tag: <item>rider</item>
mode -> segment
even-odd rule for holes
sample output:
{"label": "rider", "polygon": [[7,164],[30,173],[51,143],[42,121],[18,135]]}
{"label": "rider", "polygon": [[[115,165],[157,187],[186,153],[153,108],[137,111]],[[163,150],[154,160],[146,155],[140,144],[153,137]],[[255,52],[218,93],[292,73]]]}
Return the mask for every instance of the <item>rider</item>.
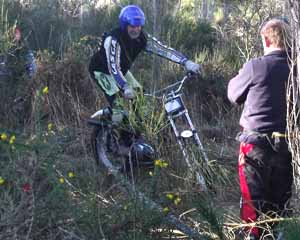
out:
{"label": "rider", "polygon": [[[95,53],[90,62],[89,67],[90,76],[95,80],[97,84],[103,91],[111,107],[115,107],[115,99],[120,91],[125,99],[133,99],[135,95],[134,89],[142,87],[133,76],[129,70],[139,53],[143,50],[160,56],[182,65],[185,66],[186,70],[195,73],[200,72],[200,65],[189,60],[182,54],[173,49],[163,45],[156,39],[145,33],[142,28],[145,23],[145,16],[142,10],[137,5],[128,5],[122,9],[119,18],[119,27],[115,28],[109,33],[103,35],[100,50]],[[142,159],[153,164],[151,155],[153,155],[152,148],[138,139],[132,148],[134,151],[131,155],[137,155],[138,161]],[[131,141],[127,138],[128,134],[124,133],[122,138],[127,145],[131,146]]]}
{"label": "rider", "polygon": [[145,23],[145,16],[141,8],[135,5],[128,5],[122,9],[119,18],[119,27],[114,29],[109,33],[103,35],[101,48],[92,56],[89,66],[89,71],[91,76],[104,92],[107,99],[111,107],[113,106],[118,92],[121,92],[126,99],[132,99],[135,95],[134,88],[141,88],[141,86],[133,76],[129,70],[135,59],[142,50],[152,53],[170,60],[176,63],[183,65],[186,69],[188,71],[196,73],[200,72],[200,65],[189,60],[181,53],[173,49],[163,45],[156,39],[145,33],[142,29]]}

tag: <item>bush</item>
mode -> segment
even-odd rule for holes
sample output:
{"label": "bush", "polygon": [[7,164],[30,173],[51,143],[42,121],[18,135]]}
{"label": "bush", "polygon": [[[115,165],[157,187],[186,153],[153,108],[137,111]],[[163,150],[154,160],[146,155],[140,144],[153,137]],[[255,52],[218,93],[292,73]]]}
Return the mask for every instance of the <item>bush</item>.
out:
{"label": "bush", "polygon": [[179,16],[173,17],[167,16],[163,23],[163,33],[162,35],[164,39],[168,39],[168,43],[173,47],[181,51],[186,54],[192,58],[194,54],[203,50],[203,49],[207,49],[212,52],[215,42],[216,44],[215,32],[211,25],[207,22],[200,20],[196,21],[192,19]]}

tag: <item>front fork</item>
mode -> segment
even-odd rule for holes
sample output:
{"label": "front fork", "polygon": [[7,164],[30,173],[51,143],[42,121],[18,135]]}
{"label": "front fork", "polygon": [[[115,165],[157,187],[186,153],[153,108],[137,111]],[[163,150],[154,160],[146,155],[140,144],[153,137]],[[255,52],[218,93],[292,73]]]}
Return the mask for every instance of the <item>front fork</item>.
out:
{"label": "front fork", "polygon": [[[189,168],[189,169],[193,169],[193,164],[192,164],[186,148],[184,143],[184,139],[180,134],[176,126],[175,122],[176,118],[181,117],[183,118],[184,122],[188,123],[189,130],[192,132],[192,137],[199,150],[203,157],[206,163],[208,163],[208,158],[206,153],[201,142],[197,132],[186,109],[184,109],[184,110],[176,114],[168,114],[168,119],[172,127],[174,133],[176,137],[176,140],[179,146],[185,160]],[[201,187],[204,191],[207,191],[207,186],[203,174],[198,172],[199,171],[195,171],[196,175],[197,181]]]}

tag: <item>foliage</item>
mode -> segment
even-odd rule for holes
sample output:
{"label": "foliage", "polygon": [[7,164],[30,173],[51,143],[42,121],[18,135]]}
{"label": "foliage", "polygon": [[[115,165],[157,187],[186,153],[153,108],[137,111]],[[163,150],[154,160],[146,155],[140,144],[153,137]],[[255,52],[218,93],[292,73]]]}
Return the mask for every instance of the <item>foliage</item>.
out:
{"label": "foliage", "polygon": [[[198,19],[193,15],[195,1],[184,1],[181,8],[177,9],[178,1],[157,1],[162,3],[158,18],[161,24],[161,40],[203,65],[203,76],[194,79],[186,86],[184,98],[201,139],[208,153],[213,171],[210,178],[213,191],[211,195],[206,195],[197,188],[183,163],[178,146],[169,132],[162,131],[165,125],[162,106],[141,95],[133,110],[145,117],[141,126],[131,114],[130,123],[141,130],[149,140],[158,145],[159,153],[164,157],[157,159],[153,170],[140,173],[134,187],[159,204],[163,211],[151,208],[123,187],[123,182],[113,177],[94,163],[89,137],[91,130],[86,127],[86,119],[97,109],[106,105],[104,97],[88,76],[87,65],[90,56],[97,47],[98,41],[102,33],[116,26],[118,21],[119,7],[111,4],[95,8],[95,1],[34,0],[25,6],[16,0],[2,2],[0,50],[3,54],[15,46],[13,35],[15,26],[22,26],[25,46],[37,50],[38,73],[30,79],[14,64],[9,66],[18,73],[7,79],[0,78],[1,119],[0,126],[0,201],[0,239],[25,238],[30,239],[148,239],[177,238],[182,237],[165,219],[169,212],[179,217],[185,224],[201,233],[208,239],[234,239],[233,235],[227,237],[224,226],[238,216],[238,195],[235,157],[237,144],[233,141],[240,111],[231,108],[226,97],[227,82],[233,76],[244,61],[260,53],[257,35],[257,27],[264,19],[279,12],[274,3],[267,8],[267,2],[235,1],[227,22],[220,21],[216,26]],[[161,79],[152,80],[152,59],[147,56],[138,59],[134,67],[135,74],[150,88],[165,86],[179,78],[182,72],[178,67],[162,61],[161,67],[165,70]],[[132,1],[137,4],[142,3],[148,18],[146,29],[151,33],[153,21],[150,8],[145,1]],[[297,220],[294,224],[282,225],[288,239],[297,236]],[[165,138],[159,144],[156,140],[158,134],[163,132]],[[227,205],[234,210],[225,215]],[[234,229],[240,229],[238,219]],[[83,3],[83,8],[78,8],[79,1]],[[130,2],[121,0],[121,5]]]}
{"label": "foliage", "polygon": [[263,1],[257,0],[255,1],[244,1],[240,4],[231,5],[232,7],[231,11],[228,18],[227,17],[227,22],[221,23],[221,25],[217,25],[216,27],[224,40],[229,41],[233,43],[233,47],[238,49],[240,55],[238,55],[242,62],[248,61],[251,57],[256,57],[262,54],[262,48],[259,31],[261,26],[266,20],[276,16],[282,15],[281,5],[277,4],[277,0]]}
{"label": "foliage", "polygon": [[15,37],[15,31],[18,24],[17,19],[13,18],[15,13],[14,10],[18,9],[18,6],[15,1],[12,2],[2,1],[0,7],[1,7],[0,20],[0,64],[0,97],[4,103],[1,107],[1,112],[3,113],[0,117],[1,123],[9,123],[17,125],[22,122],[22,118],[23,112],[16,116],[18,105],[19,95],[26,87],[26,81],[28,80],[28,76],[25,71],[25,66],[26,62],[25,55],[27,50],[22,43],[18,42]]}
{"label": "foliage", "polygon": [[[278,232],[283,232],[285,238],[289,240],[296,240],[299,236],[300,232],[299,225],[299,220],[294,220],[290,222],[285,222],[279,225],[278,230]],[[282,225],[283,227],[283,228],[279,226]],[[284,229],[286,230],[283,230]]]}
{"label": "foliage", "polygon": [[163,103],[158,99],[153,96],[146,96],[142,93],[137,95],[137,98],[132,105],[131,103],[127,108],[129,116],[129,121],[131,126],[135,129],[139,131],[148,139],[155,139],[161,130],[166,127],[166,123],[165,114],[163,107]]}
{"label": "foliage", "polygon": [[8,11],[7,6],[3,1],[0,6],[1,7],[0,20],[0,31],[1,35],[0,42],[0,52],[2,55],[8,52],[8,50],[14,46],[15,45],[14,40],[14,27],[15,23],[9,22],[8,18],[9,14]]}
{"label": "foliage", "polygon": [[206,22],[200,20],[196,21],[193,19],[186,17],[180,13],[174,18],[169,16],[165,20],[163,25],[164,27],[164,31],[163,35],[165,39],[168,39],[168,44],[172,46],[176,49],[179,49],[192,57],[193,53],[201,51],[204,49],[208,49],[212,52],[215,41],[216,41],[214,31],[210,24]]}
{"label": "foliage", "polygon": [[[36,135],[16,134],[6,132],[7,139],[3,137],[4,131],[2,131],[0,145],[1,153],[1,171],[0,193],[2,201],[1,208],[1,222],[6,222],[0,233],[1,239],[8,239],[17,236],[25,235],[30,239],[52,239],[53,234],[63,239],[74,236],[92,239],[96,239],[100,236],[110,239],[158,239],[162,236],[172,236],[171,226],[164,221],[164,215],[172,208],[176,210],[181,204],[180,193],[166,195],[161,191],[157,197],[157,201],[163,205],[166,213],[150,208],[146,203],[139,201],[135,193],[121,193],[118,186],[112,189],[110,184],[106,187],[101,176],[104,172],[95,171],[94,161],[86,153],[86,142],[85,135],[79,136],[79,140],[74,141],[75,137],[70,128],[61,130],[51,123],[47,125],[41,125]],[[156,164],[153,177],[149,175],[148,178],[156,178],[160,183],[161,173],[166,166],[161,162]],[[46,100],[40,95],[39,99],[41,104]],[[163,229],[162,233],[159,229]]]}
{"label": "foliage", "polygon": [[29,4],[25,6],[20,5],[19,0],[14,0],[13,12],[19,12],[19,15],[11,16],[12,20],[14,18],[18,20],[18,24],[26,37],[27,43],[32,49],[41,50],[47,49],[54,52],[60,56],[64,54],[65,50],[69,48],[70,44],[77,41],[84,35],[96,35],[100,36],[104,31],[113,27],[117,19],[118,9],[117,7],[112,8],[105,6],[102,8],[95,8],[95,3],[86,1],[82,1],[79,5],[75,2],[68,4],[64,1],[54,0],[56,1],[48,0],[34,0]]}

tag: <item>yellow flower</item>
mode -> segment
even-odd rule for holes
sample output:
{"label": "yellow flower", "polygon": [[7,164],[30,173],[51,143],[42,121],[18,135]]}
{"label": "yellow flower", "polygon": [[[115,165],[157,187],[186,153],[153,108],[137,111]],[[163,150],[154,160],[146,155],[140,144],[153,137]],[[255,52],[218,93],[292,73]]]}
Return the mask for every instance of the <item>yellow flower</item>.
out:
{"label": "yellow flower", "polygon": [[162,161],[158,159],[159,160],[155,160],[155,166],[160,166]]}
{"label": "yellow flower", "polygon": [[12,135],[9,140],[9,144],[13,144],[14,143],[16,138],[15,135]]}
{"label": "yellow flower", "polygon": [[48,94],[49,90],[47,85],[46,87],[44,87],[42,91],[44,95],[45,94]]}
{"label": "yellow flower", "polygon": [[53,129],[53,124],[51,123],[49,123],[47,127],[49,132],[50,131]]}
{"label": "yellow flower", "polygon": [[181,198],[180,197],[176,197],[175,201],[174,199],[174,204],[177,205],[181,202]]}
{"label": "yellow flower", "polygon": [[153,172],[151,171],[149,171],[149,175],[152,176],[153,176]]}
{"label": "yellow flower", "polygon": [[172,200],[174,197],[174,195],[170,193],[169,193],[165,195],[167,196],[166,197],[170,200]]}
{"label": "yellow flower", "polygon": [[155,160],[154,165],[155,163],[155,166],[159,167],[164,168],[168,166],[168,163],[162,160],[158,159],[159,160]]}
{"label": "yellow flower", "polygon": [[2,185],[6,182],[5,181],[1,176],[0,178],[0,185]]}
{"label": "yellow flower", "polygon": [[5,141],[7,138],[7,137],[6,133],[2,133],[1,136],[1,140]]}
{"label": "yellow flower", "polygon": [[168,166],[168,163],[166,162],[162,162],[161,167],[163,168]]}
{"label": "yellow flower", "polygon": [[69,172],[68,175],[69,178],[73,178],[75,175],[73,172]]}
{"label": "yellow flower", "polygon": [[164,213],[168,213],[169,212],[169,208],[168,207],[165,207],[164,209],[163,207],[163,211]]}
{"label": "yellow flower", "polygon": [[65,181],[65,180],[62,176],[60,179],[59,177],[59,181],[62,185]]}

